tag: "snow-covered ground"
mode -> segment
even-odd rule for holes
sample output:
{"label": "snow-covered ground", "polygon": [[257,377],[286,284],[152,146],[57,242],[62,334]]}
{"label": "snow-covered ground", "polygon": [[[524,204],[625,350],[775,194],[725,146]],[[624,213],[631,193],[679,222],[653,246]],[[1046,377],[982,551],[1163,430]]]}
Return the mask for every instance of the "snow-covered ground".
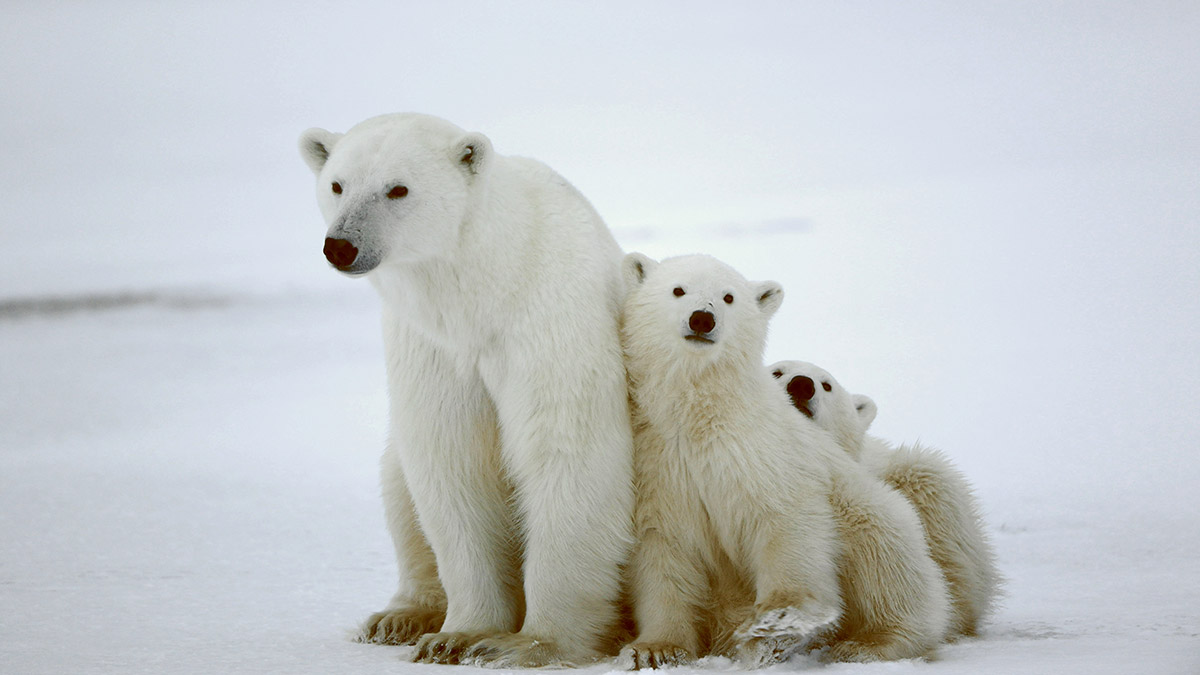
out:
{"label": "snow-covered ground", "polygon": [[376,465],[385,430],[385,397],[374,291],[328,270],[319,253],[324,232],[294,140],[307,125],[342,129],[369,115],[396,110],[428,111],[489,134],[499,151],[541,157],[593,199],[625,248],[653,255],[712,252],[752,277],[780,280],[788,295],[773,327],[766,359],[811,359],[880,403],[875,432],[896,441],[919,439],[948,451],[978,487],[1009,583],[1005,602],[981,638],[942,648],[933,662],[824,666],[800,657],[775,671],[1037,673],[1200,673],[1200,378],[1200,58],[1200,9],[1193,3],[722,3],[312,3],[10,3],[0,24],[0,148],[0,505],[0,673],[430,672],[403,660],[406,650],[353,643],[353,627],[388,599],[396,572],[378,503]]}

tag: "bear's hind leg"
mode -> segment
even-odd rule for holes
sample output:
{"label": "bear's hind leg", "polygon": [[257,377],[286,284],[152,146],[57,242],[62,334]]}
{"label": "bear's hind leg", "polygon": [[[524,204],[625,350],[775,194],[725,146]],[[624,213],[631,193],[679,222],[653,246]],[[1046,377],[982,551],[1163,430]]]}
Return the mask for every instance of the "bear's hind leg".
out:
{"label": "bear's hind leg", "polygon": [[1001,583],[1001,576],[997,570],[994,551],[987,535],[977,501],[966,478],[938,451],[918,446],[902,446],[889,456],[881,471],[883,480],[904,495],[914,507],[922,522],[931,555],[945,575],[952,603],[951,637],[976,635],[981,623],[991,611]]}

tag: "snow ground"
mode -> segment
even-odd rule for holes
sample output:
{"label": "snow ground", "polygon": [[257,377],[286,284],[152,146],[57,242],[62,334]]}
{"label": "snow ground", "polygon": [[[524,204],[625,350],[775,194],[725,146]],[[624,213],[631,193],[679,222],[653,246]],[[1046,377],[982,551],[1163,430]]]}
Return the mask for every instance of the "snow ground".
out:
{"label": "snow ground", "polygon": [[[394,576],[391,549],[378,511],[375,465],[386,418],[375,304],[367,285],[348,282],[338,293],[261,296],[190,296],[122,308],[0,318],[0,347],[5,355],[0,499],[2,631],[0,670],[13,673],[418,672],[429,669],[401,662],[406,649],[354,644],[348,637],[355,624],[386,600]],[[1187,672],[1200,662],[1200,590],[1196,583],[1200,546],[1195,509],[1184,508],[1192,483],[1135,479],[1120,489],[1056,470],[1027,481],[1022,470],[975,475],[1009,583],[1009,596],[983,638],[943,648],[936,662],[824,668],[881,672]],[[819,668],[803,658],[778,670]],[[1044,448],[1031,448],[1025,461],[1036,463]],[[971,449],[952,448],[964,460]],[[729,669],[719,660],[706,669]]]}
{"label": "snow ground", "polygon": [[[880,403],[876,432],[895,441],[919,439],[948,451],[978,487],[1009,583],[1007,599],[982,638],[943,648],[934,662],[822,666],[800,657],[774,671],[1037,673],[1200,673],[1200,511],[1193,504],[1200,473],[1200,190],[1200,61],[1194,58],[1200,11],[1190,3],[931,4],[767,3],[749,8],[641,3],[590,8],[553,3],[406,5],[379,3],[173,6],[139,2],[6,4],[3,25],[0,197],[0,503],[0,673],[432,672],[402,660],[407,650],[354,644],[349,632],[391,595],[395,565],[378,506],[376,464],[385,429],[385,398],[374,292],[327,270],[318,252],[323,231],[294,139],[308,125],[340,129],[378,111],[421,109],[488,132],[500,151],[542,157],[589,194],[626,248],[656,256],[710,251],[752,277],[780,280],[788,295],[774,325],[766,359],[808,358]],[[730,669],[717,661],[684,672]]]}

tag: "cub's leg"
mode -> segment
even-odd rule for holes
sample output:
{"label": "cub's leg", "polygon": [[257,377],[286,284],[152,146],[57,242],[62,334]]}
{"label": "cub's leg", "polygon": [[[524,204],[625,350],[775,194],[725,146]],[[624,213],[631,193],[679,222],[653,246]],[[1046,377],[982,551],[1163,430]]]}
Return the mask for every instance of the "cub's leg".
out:
{"label": "cub's leg", "polygon": [[785,510],[791,517],[761,517],[751,543],[751,564],[755,579],[755,614],[736,631],[735,638],[742,643],[763,638],[784,638],[806,640],[836,620],[842,611],[838,584],[837,565],[839,546],[834,530],[833,514],[827,500],[814,489],[797,495]]}
{"label": "cub's leg", "polygon": [[698,498],[680,467],[680,458],[666,455],[662,441],[644,427],[635,430],[635,476],[638,489],[634,515],[635,543],[629,567],[630,591],[638,633],[636,640],[622,650],[619,663],[627,669],[659,668],[685,663],[699,657],[701,647],[696,627],[698,610],[706,605],[710,589],[700,556],[705,530]]}

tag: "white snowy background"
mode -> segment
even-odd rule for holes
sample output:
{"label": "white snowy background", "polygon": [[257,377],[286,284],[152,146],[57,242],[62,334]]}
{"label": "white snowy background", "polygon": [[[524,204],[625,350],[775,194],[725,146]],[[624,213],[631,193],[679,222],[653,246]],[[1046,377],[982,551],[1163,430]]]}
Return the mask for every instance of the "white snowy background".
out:
{"label": "white snowy background", "polygon": [[[499,152],[540,157],[589,195],[625,247],[655,256],[711,252],[752,278],[780,280],[788,296],[774,323],[766,357],[815,360],[880,404],[876,432],[895,441],[920,440],[947,450],[977,486],[1008,582],[1006,600],[981,638],[942,648],[933,662],[824,666],[800,656],[775,671],[990,673],[1200,673],[1200,392],[1200,4],[1193,2],[322,2],[5,2],[0,8],[0,673],[432,673],[405,660],[407,649],[354,644],[350,632],[390,597],[396,572],[378,498],[376,466],[385,433],[385,392],[374,290],[330,271],[321,255],[324,229],[295,139],[309,125],[342,130],[373,114],[413,109],[488,133]],[[697,670],[733,668],[718,660]]]}

